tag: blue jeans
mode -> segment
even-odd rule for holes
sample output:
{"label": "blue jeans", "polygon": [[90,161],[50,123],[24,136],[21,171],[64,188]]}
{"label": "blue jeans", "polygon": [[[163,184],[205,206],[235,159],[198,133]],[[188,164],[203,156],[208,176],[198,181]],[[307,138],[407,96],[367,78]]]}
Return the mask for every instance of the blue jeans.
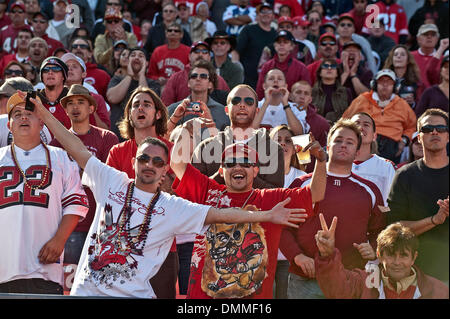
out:
{"label": "blue jeans", "polygon": [[316,280],[303,277],[290,273],[289,272],[288,285],[288,299],[323,299],[325,298]]}
{"label": "blue jeans", "polygon": [[78,264],[82,250],[83,247],[87,236],[87,232],[77,232],[73,231],[66,242],[64,250],[64,263],[67,264]]}

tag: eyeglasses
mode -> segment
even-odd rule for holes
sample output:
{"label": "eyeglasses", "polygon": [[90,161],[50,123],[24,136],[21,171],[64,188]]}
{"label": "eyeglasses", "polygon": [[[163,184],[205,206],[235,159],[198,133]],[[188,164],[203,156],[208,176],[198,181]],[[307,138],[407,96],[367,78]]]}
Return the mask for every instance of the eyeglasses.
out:
{"label": "eyeglasses", "polygon": [[189,77],[189,79],[197,79],[199,77],[201,79],[207,79],[209,78],[209,74],[205,73],[199,73],[201,74],[196,73],[192,73]]}
{"label": "eyeglasses", "polygon": [[177,29],[167,29],[168,34],[169,33],[172,32],[177,33],[181,33],[181,30]]}
{"label": "eyeglasses", "polygon": [[33,19],[33,22],[36,23],[44,24],[47,23],[47,22],[48,21],[44,20]]}
{"label": "eyeglasses", "polygon": [[62,72],[62,68],[59,66],[48,66],[44,67],[41,71],[43,73],[47,73],[51,71],[54,72]]}
{"label": "eyeglasses", "polygon": [[114,24],[112,23],[117,24],[119,23],[123,20],[118,19],[107,19],[106,22],[108,24]]}
{"label": "eyeglasses", "polygon": [[449,131],[449,128],[445,125],[424,125],[420,130],[420,132],[425,134],[430,133],[431,133],[436,129],[437,132],[440,133],[444,133]]}
{"label": "eyeglasses", "polygon": [[15,70],[7,69],[9,70],[5,70],[4,73],[6,75],[10,75],[23,76],[23,71],[19,70]]}
{"label": "eyeglasses", "polygon": [[142,165],[147,164],[151,161],[153,166],[157,168],[162,168],[166,163],[162,158],[158,156],[152,157],[144,153],[135,158],[139,161],[137,162]]}
{"label": "eyeglasses", "polygon": [[353,27],[353,24],[351,23],[342,23],[338,25],[341,27]]}
{"label": "eyeglasses", "polygon": [[[249,106],[253,106],[255,102],[255,99],[251,97],[244,97],[243,100],[245,104]],[[231,99],[231,101],[232,105],[236,105],[242,102],[242,98],[238,96],[236,96]]]}
{"label": "eyeglasses", "polygon": [[10,12],[13,14],[22,14],[25,12],[22,10],[14,10]]}
{"label": "eyeglasses", "polygon": [[322,21],[319,19],[312,19],[308,20],[310,23],[316,23]]}
{"label": "eyeglasses", "polygon": [[208,54],[211,52],[207,49],[195,49],[193,52],[199,54],[197,53]]}
{"label": "eyeglasses", "polygon": [[89,49],[89,45],[85,44],[72,44],[71,49],[78,49],[76,48],[85,49]]}
{"label": "eyeglasses", "polygon": [[120,7],[121,6],[120,3],[115,3],[107,2],[106,5],[111,6],[115,6]]}
{"label": "eyeglasses", "polygon": [[336,42],[334,41],[324,41],[319,44],[322,46],[326,46],[328,45],[332,46],[336,45]]}
{"label": "eyeglasses", "polygon": [[321,65],[321,68],[324,69],[335,69],[337,68],[337,64],[333,64],[325,63]]}

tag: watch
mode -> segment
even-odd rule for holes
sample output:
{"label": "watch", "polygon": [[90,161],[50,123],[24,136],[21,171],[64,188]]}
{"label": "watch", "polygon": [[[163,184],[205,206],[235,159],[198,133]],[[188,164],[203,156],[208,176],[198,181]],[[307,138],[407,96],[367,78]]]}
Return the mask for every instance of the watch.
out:
{"label": "watch", "polygon": [[283,110],[287,110],[285,109],[292,107],[288,104],[283,106]]}

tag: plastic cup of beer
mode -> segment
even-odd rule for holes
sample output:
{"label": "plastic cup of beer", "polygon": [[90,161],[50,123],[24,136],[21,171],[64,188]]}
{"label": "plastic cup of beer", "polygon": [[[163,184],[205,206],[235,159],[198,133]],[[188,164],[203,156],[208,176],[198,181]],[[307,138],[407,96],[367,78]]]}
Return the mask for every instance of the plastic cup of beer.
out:
{"label": "plastic cup of beer", "polygon": [[304,135],[293,136],[292,139],[294,146],[297,145],[301,146],[301,150],[298,152],[296,152],[296,155],[300,164],[307,164],[311,162],[310,152],[309,149],[305,151],[302,150],[311,142],[310,139],[310,135],[308,134],[302,134]]}

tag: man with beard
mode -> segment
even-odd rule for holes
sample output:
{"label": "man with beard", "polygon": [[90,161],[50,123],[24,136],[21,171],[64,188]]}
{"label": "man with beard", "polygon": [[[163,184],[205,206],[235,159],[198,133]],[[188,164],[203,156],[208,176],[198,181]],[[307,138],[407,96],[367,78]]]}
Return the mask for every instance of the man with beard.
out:
{"label": "man with beard", "polygon": [[[139,86],[131,95],[125,107],[123,114],[123,118],[118,126],[120,131],[121,136],[126,141],[114,146],[110,151],[106,163],[120,171],[127,173],[129,178],[135,178],[135,172],[133,164],[139,144],[147,137],[152,137],[161,140],[167,147],[169,151],[172,149],[172,143],[162,137],[167,133],[167,109],[155,92],[147,87]],[[151,280],[151,284],[155,293],[158,298],[165,298],[174,299],[176,295],[176,281],[178,270],[178,258],[175,239],[169,253],[165,261],[158,272]],[[172,193],[171,185],[174,178],[173,172],[169,169],[161,185],[161,189],[166,192]]]}
{"label": "man with beard", "polygon": [[70,128],[71,126],[70,120],[61,105],[60,100],[67,94],[68,90],[64,85],[67,78],[68,68],[66,64],[61,59],[52,56],[44,60],[40,69],[40,78],[45,87],[45,89],[37,90],[37,94],[41,99],[43,104],[66,128]]}
{"label": "man with beard", "polygon": [[400,168],[396,173],[388,199],[388,203],[391,210],[387,216],[390,223],[398,221],[403,225],[412,229],[419,239],[419,256],[415,262],[424,272],[444,282],[448,285],[449,281],[449,223],[448,219],[449,213],[449,159],[447,151],[447,147],[449,140],[449,126],[448,113],[438,109],[428,109],[417,121],[418,141],[423,147],[424,157]]}
{"label": "man with beard", "polygon": [[256,150],[259,155],[259,171],[253,182],[254,188],[269,188],[282,187],[284,184],[284,160],[283,151],[280,145],[272,140],[265,128],[254,130],[252,126],[255,116],[258,111],[258,101],[256,93],[250,86],[242,84],[232,89],[228,95],[227,102],[225,110],[229,116],[231,125],[214,137],[201,142],[195,149],[192,158],[192,163],[201,173],[214,179],[220,184],[224,184],[224,179],[219,173],[219,169],[222,161],[221,156],[222,152],[228,145],[241,142],[247,144]]}
{"label": "man with beard", "polygon": [[[310,299],[325,298],[315,278],[315,264],[314,257],[318,250],[314,237],[321,225],[319,213],[323,214],[324,220],[329,224],[335,215],[341,222],[336,235],[339,239],[336,243],[336,247],[341,251],[343,258],[343,264],[346,269],[358,268],[363,269],[367,261],[376,259],[375,253],[377,236],[386,226],[384,211],[386,211],[381,193],[375,184],[352,173],[352,164],[358,154],[362,141],[361,132],[354,122],[340,119],[329,131],[327,148],[329,157],[327,165],[326,191],[324,199],[314,206],[314,215],[297,229],[284,229],[281,236],[280,249],[283,254],[290,262],[288,292],[288,299]],[[303,187],[311,182],[311,173],[295,179],[290,187]]]}
{"label": "man with beard", "polygon": [[125,104],[128,102],[132,92],[139,86],[151,88],[156,93],[160,96],[160,83],[146,77],[147,65],[146,55],[144,49],[136,47],[130,49],[127,73],[125,76],[114,75],[108,86],[107,99],[111,104],[111,130],[118,135],[120,134],[118,124],[118,122],[124,113]]}
{"label": "man with beard", "polygon": [[[100,161],[105,162],[112,146],[118,143],[118,139],[115,134],[107,130],[91,125],[89,121],[91,114],[96,113],[97,103],[86,88],[79,84],[73,84],[70,88],[66,96],[61,99],[61,104],[69,117],[71,122],[71,126],[70,130],[78,137],[94,156],[98,158]],[[89,210],[84,220],[80,222],[71,234],[65,246],[64,263],[67,265],[72,265],[76,270],[81,251],[96,210],[95,199],[91,191],[88,187],[84,187],[89,203]],[[62,147],[58,140],[55,139],[49,144],[57,147]]]}
{"label": "man with beard", "polygon": [[[196,237],[193,251],[187,299],[224,298],[272,298],[278,249],[281,227],[270,223],[232,224],[217,224],[210,227],[205,233]],[[172,153],[171,166],[178,179],[173,183],[173,188],[177,195],[194,202],[219,207],[240,207],[244,209],[265,209],[290,197],[288,207],[305,209],[309,218],[313,205],[324,198],[326,179],[326,153],[316,140],[306,147],[317,160],[312,182],[308,187],[292,189],[279,188],[262,190],[254,188],[254,182],[259,170],[259,156],[255,149],[246,144],[238,143],[227,146],[221,155],[219,174],[225,179],[225,186],[202,174],[186,161],[184,154],[190,143],[189,134],[182,133],[175,143]]]}

